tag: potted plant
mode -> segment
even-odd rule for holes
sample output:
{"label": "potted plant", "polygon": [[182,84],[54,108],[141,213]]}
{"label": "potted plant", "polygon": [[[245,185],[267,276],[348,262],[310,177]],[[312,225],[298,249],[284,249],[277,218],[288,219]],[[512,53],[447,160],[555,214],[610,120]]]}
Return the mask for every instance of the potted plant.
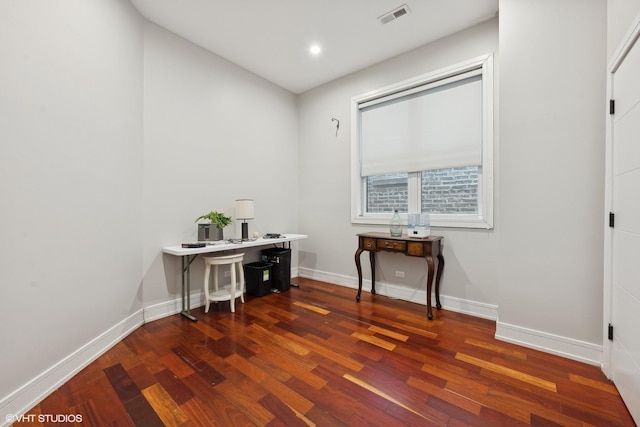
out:
{"label": "potted plant", "polygon": [[223,240],[223,228],[232,223],[231,216],[227,216],[222,213],[216,211],[212,211],[197,218],[196,218],[195,222],[202,220],[209,220],[209,223],[204,223],[198,224],[198,241],[208,241]]}

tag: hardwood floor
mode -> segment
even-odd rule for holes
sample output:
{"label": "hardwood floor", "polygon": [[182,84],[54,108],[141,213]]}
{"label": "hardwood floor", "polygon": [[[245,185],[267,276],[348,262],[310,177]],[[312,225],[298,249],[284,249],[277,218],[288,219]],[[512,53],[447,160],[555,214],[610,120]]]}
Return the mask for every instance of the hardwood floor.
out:
{"label": "hardwood floor", "polygon": [[355,303],[355,290],[306,279],[297,279],[301,287],[236,304],[236,314],[229,313],[228,303],[214,304],[207,315],[202,307],[192,311],[200,321],[194,323],[177,314],[142,326],[28,412],[34,423],[16,423],[41,425],[38,414],[70,414],[82,416],[82,426],[252,426],[344,426],[519,426],[631,426],[635,425],[614,386],[604,376],[599,368],[494,340],[495,322],[437,309],[433,321],[427,321],[425,306],[365,293],[360,303]]}

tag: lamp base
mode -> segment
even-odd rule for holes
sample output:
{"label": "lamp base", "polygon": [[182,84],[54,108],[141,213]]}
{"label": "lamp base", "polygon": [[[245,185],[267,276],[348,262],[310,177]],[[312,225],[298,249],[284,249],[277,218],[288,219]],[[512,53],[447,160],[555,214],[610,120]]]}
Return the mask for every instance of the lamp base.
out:
{"label": "lamp base", "polygon": [[242,229],[242,240],[245,241],[249,240],[248,235],[248,224],[247,222],[243,222],[241,225]]}

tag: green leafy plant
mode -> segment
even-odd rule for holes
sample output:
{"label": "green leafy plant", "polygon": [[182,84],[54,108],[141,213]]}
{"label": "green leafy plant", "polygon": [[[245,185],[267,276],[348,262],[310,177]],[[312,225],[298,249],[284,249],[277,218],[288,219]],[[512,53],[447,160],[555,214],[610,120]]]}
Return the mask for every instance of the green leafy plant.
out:
{"label": "green leafy plant", "polygon": [[232,221],[231,217],[227,216],[222,213],[216,211],[212,211],[208,213],[203,215],[202,215],[195,220],[195,223],[202,219],[209,220],[211,223],[216,224],[221,228],[223,228],[231,223]]}

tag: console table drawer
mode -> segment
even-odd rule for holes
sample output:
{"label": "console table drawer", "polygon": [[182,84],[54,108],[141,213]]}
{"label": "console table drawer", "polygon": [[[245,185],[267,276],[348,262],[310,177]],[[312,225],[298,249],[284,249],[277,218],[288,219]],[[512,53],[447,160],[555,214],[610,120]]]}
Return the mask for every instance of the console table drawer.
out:
{"label": "console table drawer", "polygon": [[393,251],[404,252],[406,249],[406,242],[393,240],[378,239],[377,243],[379,249]]}
{"label": "console table drawer", "polygon": [[377,250],[376,239],[370,238],[364,238],[363,241],[363,249],[373,251]]}
{"label": "console table drawer", "polygon": [[421,257],[425,256],[424,247],[423,243],[421,242],[409,242],[408,245],[408,249],[407,254],[411,256],[416,256]]}

